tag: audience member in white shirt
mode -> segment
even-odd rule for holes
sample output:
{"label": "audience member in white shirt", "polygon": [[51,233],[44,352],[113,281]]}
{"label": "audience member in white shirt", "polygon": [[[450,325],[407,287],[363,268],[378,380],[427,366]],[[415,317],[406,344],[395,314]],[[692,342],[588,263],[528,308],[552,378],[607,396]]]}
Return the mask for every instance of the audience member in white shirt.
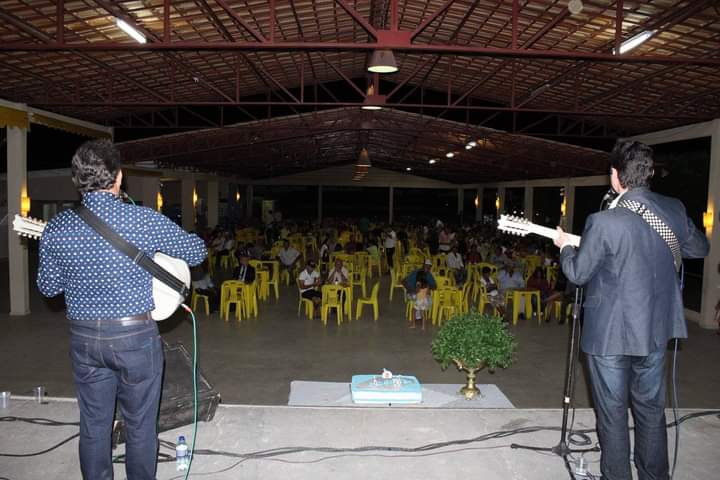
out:
{"label": "audience member in white shirt", "polygon": [[388,264],[388,268],[393,268],[393,260],[397,238],[395,231],[389,226],[386,231],[386,237],[385,235],[384,245],[386,252],[387,260]]}
{"label": "audience member in white shirt", "polygon": [[319,314],[319,308],[321,301],[322,295],[320,291],[321,280],[320,273],[315,270],[316,263],[310,260],[300,274],[298,278],[301,297],[312,301],[314,305],[314,311]]}
{"label": "audience member in white shirt", "polygon": [[281,268],[286,269],[284,270],[292,271],[300,257],[300,252],[292,246],[291,248],[289,241],[285,240],[283,244],[283,248],[278,252],[278,258],[280,262]]}
{"label": "audience member in white shirt", "polygon": [[466,272],[462,256],[458,251],[457,245],[453,245],[451,252],[447,256],[447,264],[448,268],[452,269],[454,273],[455,277],[456,283],[461,284],[465,282]]}
{"label": "audience member in white shirt", "polygon": [[328,284],[348,286],[350,283],[350,277],[349,272],[343,265],[342,260],[336,258],[334,267],[328,272],[327,281]]}

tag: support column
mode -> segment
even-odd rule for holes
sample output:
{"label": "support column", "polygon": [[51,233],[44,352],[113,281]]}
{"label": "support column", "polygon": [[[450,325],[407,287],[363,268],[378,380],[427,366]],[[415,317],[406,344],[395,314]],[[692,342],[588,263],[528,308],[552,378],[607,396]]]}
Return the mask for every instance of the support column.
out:
{"label": "support column", "polygon": [[462,224],[463,213],[464,209],[464,189],[462,188],[458,188],[457,191],[457,216],[461,224]]}
{"label": "support column", "polygon": [[704,328],[716,328],[717,326],[714,320],[714,310],[720,296],[720,246],[720,120],[714,120],[711,144],[708,195],[706,212],[711,213],[713,218],[713,225],[706,232],[710,245],[710,252],[704,261],[700,326]]}
{"label": "support column", "polygon": [[575,193],[575,185],[571,184],[566,184],[564,188],[565,192],[565,196],[566,210],[562,227],[565,231],[569,232],[573,232],[573,219],[574,215]]}
{"label": "support column", "polygon": [[322,185],[318,185],[317,200],[317,222],[318,224],[322,224],[323,212],[323,187]]}
{"label": "support column", "polygon": [[218,223],[219,211],[219,184],[217,180],[207,180],[207,227],[211,229],[216,227]]}
{"label": "support column", "polygon": [[246,186],[246,191],[245,200],[246,200],[245,217],[247,219],[251,219],[253,215],[253,185],[250,184]]}
{"label": "support column", "polygon": [[524,190],[524,216],[532,222],[534,218],[534,188],[531,186],[526,186]]}
{"label": "support column", "polygon": [[142,196],[141,198],[144,206],[157,210],[157,197],[160,190],[160,181],[158,177],[144,177],[142,180]]}
{"label": "support column", "polygon": [[195,207],[193,203],[193,196],[196,191],[196,182],[194,176],[189,176],[181,178],[181,208],[182,226],[187,232],[195,229]]}
{"label": "support column", "polygon": [[478,186],[476,195],[477,201],[475,212],[475,221],[478,222],[482,221],[483,204],[484,188]]}
{"label": "support column", "polygon": [[503,187],[498,187],[497,192],[497,198],[499,198],[499,209],[497,209],[497,213],[498,217],[505,212],[505,188]]}
{"label": "support column", "polygon": [[26,315],[30,314],[29,303],[29,281],[27,241],[23,241],[13,230],[10,225],[15,214],[20,213],[21,201],[23,194],[27,195],[27,130],[22,128],[7,127],[7,184],[8,226],[9,286],[10,308],[10,315]]}
{"label": "support column", "polygon": [[388,223],[391,224],[393,223],[394,213],[394,187],[390,185],[389,190],[389,204]]}

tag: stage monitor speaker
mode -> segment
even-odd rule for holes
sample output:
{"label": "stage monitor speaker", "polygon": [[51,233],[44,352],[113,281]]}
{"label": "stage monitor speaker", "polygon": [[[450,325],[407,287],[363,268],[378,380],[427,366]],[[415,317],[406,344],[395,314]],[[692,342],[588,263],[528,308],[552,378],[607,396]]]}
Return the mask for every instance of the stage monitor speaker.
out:
{"label": "stage monitor speaker", "polygon": [[[158,427],[159,432],[170,430],[192,423],[193,419],[192,359],[182,343],[168,344],[163,339],[163,346],[165,358],[165,364],[159,414]],[[198,367],[197,381],[198,389],[198,421],[211,421],[221,400],[220,395],[209,382]],[[113,446],[125,442],[125,425],[118,407],[113,428]]]}

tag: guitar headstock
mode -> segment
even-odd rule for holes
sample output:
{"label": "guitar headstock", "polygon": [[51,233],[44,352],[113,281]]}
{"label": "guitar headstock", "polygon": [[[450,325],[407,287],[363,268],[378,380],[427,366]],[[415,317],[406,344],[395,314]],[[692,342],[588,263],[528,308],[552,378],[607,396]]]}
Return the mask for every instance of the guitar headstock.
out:
{"label": "guitar headstock", "polygon": [[35,238],[40,238],[47,222],[41,220],[23,216],[16,214],[13,221],[13,230],[22,237]]}
{"label": "guitar headstock", "polygon": [[525,218],[502,214],[498,220],[497,228],[502,231],[515,235],[524,236],[531,232],[530,228],[531,222]]}

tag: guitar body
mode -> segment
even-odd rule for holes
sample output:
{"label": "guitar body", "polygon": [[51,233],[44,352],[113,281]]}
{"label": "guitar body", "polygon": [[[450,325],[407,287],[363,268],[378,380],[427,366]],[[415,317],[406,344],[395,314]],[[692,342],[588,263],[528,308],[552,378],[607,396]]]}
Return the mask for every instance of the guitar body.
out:
{"label": "guitar body", "polygon": [[[153,320],[160,321],[170,317],[185,300],[183,296],[161,281],[153,277],[152,284],[153,301],[155,306],[151,313]],[[185,261],[157,252],[152,258],[158,265],[183,282],[186,287],[190,288],[190,269]],[[39,239],[42,235],[46,222],[16,215],[13,222],[13,228],[20,236]]]}
{"label": "guitar body", "polygon": [[[153,276],[152,283],[153,299],[155,306],[151,313],[153,320],[160,321],[170,317],[184,300],[183,296]],[[191,280],[190,273],[190,269],[185,261],[158,252],[153,256],[153,260],[161,267],[183,282],[189,289]]]}

